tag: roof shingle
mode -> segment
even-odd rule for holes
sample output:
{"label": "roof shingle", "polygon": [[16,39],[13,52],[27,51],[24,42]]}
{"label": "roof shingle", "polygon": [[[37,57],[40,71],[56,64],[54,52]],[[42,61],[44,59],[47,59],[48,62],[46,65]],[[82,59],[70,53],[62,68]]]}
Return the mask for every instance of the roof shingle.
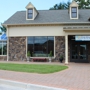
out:
{"label": "roof shingle", "polygon": [[13,24],[38,24],[43,23],[41,24],[48,23],[83,23],[81,22],[86,23],[90,23],[88,20],[88,19],[90,16],[90,9],[82,9],[84,10],[79,10],[79,19],[72,19],[74,20],[70,19],[69,15],[68,10],[38,10],[39,14],[38,15],[35,19],[36,20],[26,20],[26,11],[19,11],[17,12],[13,15],[7,20],[2,24],[8,24],[6,25]]}

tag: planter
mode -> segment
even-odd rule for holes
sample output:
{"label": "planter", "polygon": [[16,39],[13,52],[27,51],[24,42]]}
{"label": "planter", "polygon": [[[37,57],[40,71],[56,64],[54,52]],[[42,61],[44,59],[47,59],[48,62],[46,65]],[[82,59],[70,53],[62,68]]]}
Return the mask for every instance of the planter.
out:
{"label": "planter", "polygon": [[51,60],[53,59],[49,58],[49,62],[53,61]]}
{"label": "planter", "polygon": [[63,59],[64,58],[61,58],[59,59],[62,64]]}
{"label": "planter", "polygon": [[31,61],[30,60],[30,57],[27,57],[27,62]]}
{"label": "planter", "polygon": [[27,54],[27,62],[31,61],[30,60],[30,56],[31,57],[30,51],[28,51]]}

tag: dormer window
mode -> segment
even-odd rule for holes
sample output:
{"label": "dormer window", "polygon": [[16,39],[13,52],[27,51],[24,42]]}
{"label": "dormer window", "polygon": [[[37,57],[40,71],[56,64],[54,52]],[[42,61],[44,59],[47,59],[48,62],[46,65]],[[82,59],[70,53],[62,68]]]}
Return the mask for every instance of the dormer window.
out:
{"label": "dormer window", "polygon": [[27,13],[28,17],[27,15],[28,19],[33,19],[33,9],[28,9],[28,15]]}
{"label": "dormer window", "polygon": [[38,14],[38,12],[31,2],[26,6],[27,11],[26,9],[26,20],[34,20]]}
{"label": "dormer window", "polygon": [[70,16],[70,19],[78,19],[79,18],[78,5],[74,0],[73,0],[71,4],[70,5],[70,10],[69,8],[70,12],[69,10],[70,14],[69,12]]}
{"label": "dormer window", "polygon": [[77,7],[72,7],[71,10],[71,17],[73,18],[77,18]]}

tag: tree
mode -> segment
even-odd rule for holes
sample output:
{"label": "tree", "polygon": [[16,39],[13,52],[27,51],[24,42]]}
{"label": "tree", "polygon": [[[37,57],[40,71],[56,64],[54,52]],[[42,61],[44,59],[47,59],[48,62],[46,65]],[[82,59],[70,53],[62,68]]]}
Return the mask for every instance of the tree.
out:
{"label": "tree", "polygon": [[66,10],[67,8],[68,10],[71,3],[69,0],[67,3],[65,3]]}
{"label": "tree", "polygon": [[6,27],[2,26],[0,26],[0,28],[2,32],[6,32]]}
{"label": "tree", "polygon": [[[73,0],[78,3],[79,7],[79,9],[90,9],[90,0],[86,0],[88,1],[86,3],[85,0]],[[66,3],[55,4],[52,8],[49,9],[52,10],[65,9],[69,9],[69,7],[71,2],[69,1]]]}
{"label": "tree", "polygon": [[58,5],[56,3],[53,8],[52,6],[50,9],[51,10],[57,10]]}
{"label": "tree", "polygon": [[51,8],[50,9],[50,10],[54,10],[63,9],[68,9],[70,4],[69,0],[67,3],[62,3],[56,4]]}
{"label": "tree", "polygon": [[79,7],[79,9],[90,9],[90,0],[86,0],[88,1],[86,3],[85,0],[73,0],[76,1],[78,3]]}

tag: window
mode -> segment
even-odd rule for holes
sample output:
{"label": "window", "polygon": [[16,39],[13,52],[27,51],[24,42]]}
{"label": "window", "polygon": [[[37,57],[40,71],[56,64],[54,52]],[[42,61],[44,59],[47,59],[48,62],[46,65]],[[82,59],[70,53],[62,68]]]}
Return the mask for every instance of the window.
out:
{"label": "window", "polygon": [[30,51],[32,57],[49,57],[49,54],[51,50],[54,57],[54,37],[50,37],[44,36],[40,37],[42,36],[39,37],[39,36],[35,37],[28,37],[28,42],[27,40],[28,44],[28,48],[27,51]]}
{"label": "window", "polygon": [[72,7],[71,10],[71,14],[72,18],[77,18],[77,7]]}
{"label": "window", "polygon": [[5,41],[0,41],[0,55],[7,55],[7,42]]}
{"label": "window", "polygon": [[32,19],[33,17],[33,9],[28,9],[28,19]]}

